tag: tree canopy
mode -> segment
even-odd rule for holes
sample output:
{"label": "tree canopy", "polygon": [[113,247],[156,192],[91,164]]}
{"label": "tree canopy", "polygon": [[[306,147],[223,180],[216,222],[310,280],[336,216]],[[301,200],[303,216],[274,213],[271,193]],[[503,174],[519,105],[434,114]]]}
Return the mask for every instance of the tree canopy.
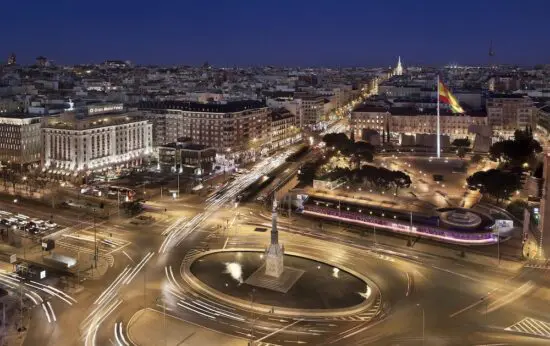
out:
{"label": "tree canopy", "polygon": [[327,146],[335,149],[340,151],[344,155],[349,156],[351,160],[355,162],[357,168],[360,168],[362,162],[373,162],[375,149],[373,145],[367,142],[363,141],[358,141],[356,142],[348,138],[346,134],[342,133],[329,133],[324,136],[323,140]]}
{"label": "tree canopy", "polygon": [[497,142],[492,145],[489,150],[490,158],[495,161],[505,161],[515,165],[520,165],[528,161],[537,153],[542,152],[542,148],[538,142],[532,136],[530,131],[515,130],[514,140],[506,140]]}
{"label": "tree canopy", "polygon": [[491,170],[477,172],[467,178],[468,186],[472,189],[478,190],[482,193],[488,194],[494,197],[498,203],[503,200],[509,199],[512,194],[513,193],[521,188],[521,179],[519,174],[511,172],[507,172],[496,169],[489,169]]}
{"label": "tree canopy", "polygon": [[341,168],[336,169],[329,173],[328,173],[326,177],[333,180],[340,178],[347,178],[349,181],[361,184],[370,184],[371,186],[379,188],[383,190],[387,190],[391,188],[395,188],[395,193],[397,194],[399,189],[409,187],[412,183],[409,175],[401,171],[395,171],[380,167],[369,165],[365,165],[360,168],[353,169]]}
{"label": "tree canopy", "polygon": [[452,143],[453,146],[466,148],[470,146],[471,143],[469,139],[467,137],[465,138],[459,138],[455,139]]}

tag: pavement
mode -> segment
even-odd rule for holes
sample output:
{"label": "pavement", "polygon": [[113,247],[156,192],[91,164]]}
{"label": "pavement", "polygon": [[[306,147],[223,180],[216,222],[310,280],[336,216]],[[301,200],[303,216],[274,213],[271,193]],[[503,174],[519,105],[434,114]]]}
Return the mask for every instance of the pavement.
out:
{"label": "pavement", "polygon": [[167,314],[164,320],[163,313],[152,309],[141,309],[134,314],[128,324],[128,337],[134,345],[153,346],[189,345],[220,346],[244,346],[248,345],[248,340],[213,331],[207,328],[201,327],[183,320]]}

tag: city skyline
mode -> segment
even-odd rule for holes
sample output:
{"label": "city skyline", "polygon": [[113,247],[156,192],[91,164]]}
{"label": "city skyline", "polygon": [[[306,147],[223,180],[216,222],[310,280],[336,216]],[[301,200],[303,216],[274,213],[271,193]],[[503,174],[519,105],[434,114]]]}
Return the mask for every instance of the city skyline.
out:
{"label": "city skyline", "polygon": [[400,55],[405,65],[443,65],[456,63],[463,65],[485,65],[489,63],[489,50],[491,42],[495,53],[492,61],[497,64],[527,65],[544,64],[550,53],[550,48],[536,42],[544,42],[544,14],[550,5],[541,1],[530,2],[531,6],[519,9],[513,4],[485,1],[481,3],[463,0],[459,6],[428,0],[419,5],[404,1],[381,4],[364,4],[356,1],[343,5],[324,2],[294,4],[285,1],[274,4],[207,4],[196,2],[152,8],[144,2],[118,2],[114,4],[98,0],[93,8],[83,4],[67,3],[49,4],[31,1],[24,4],[12,2],[5,5],[6,12],[11,14],[0,25],[0,29],[11,34],[6,36],[1,51],[0,60],[4,62],[13,51],[21,64],[30,64],[41,54],[60,64],[75,64],[96,63],[112,59],[130,60],[141,65],[199,65],[206,61],[215,66],[251,66],[255,65],[348,67],[359,66],[393,66]]}

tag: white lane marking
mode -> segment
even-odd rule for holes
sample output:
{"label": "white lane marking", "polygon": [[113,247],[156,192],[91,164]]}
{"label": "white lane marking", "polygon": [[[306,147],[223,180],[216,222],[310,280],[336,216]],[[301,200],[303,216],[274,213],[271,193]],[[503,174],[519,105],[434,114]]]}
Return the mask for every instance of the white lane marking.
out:
{"label": "white lane marking", "polygon": [[[462,313],[463,312],[468,310],[482,303],[485,300],[481,300],[481,299],[477,301],[454,313],[450,315],[449,314],[449,318],[452,318]],[[486,297],[485,299],[487,299]]]}
{"label": "white lane marking", "polygon": [[280,332],[287,329],[296,324],[302,321],[303,321],[303,319],[299,319],[295,321],[282,327],[279,329],[256,340],[255,342],[259,342]]}
{"label": "white lane marking", "polygon": [[504,329],[510,331],[514,331],[529,334],[537,335],[539,336],[550,337],[550,323],[549,323],[531,318],[526,317],[518,322]]}
{"label": "white lane marking", "polygon": [[127,252],[123,250],[122,252],[126,257],[130,259],[131,262],[135,264],[135,262],[132,258],[132,257],[127,254],[129,253],[125,253]]}

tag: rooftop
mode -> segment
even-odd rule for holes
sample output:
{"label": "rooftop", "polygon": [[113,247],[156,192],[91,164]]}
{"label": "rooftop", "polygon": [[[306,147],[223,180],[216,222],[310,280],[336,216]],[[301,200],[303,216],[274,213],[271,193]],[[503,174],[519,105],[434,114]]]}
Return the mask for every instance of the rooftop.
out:
{"label": "rooftop", "polygon": [[372,113],[376,112],[380,113],[385,112],[387,112],[387,109],[383,107],[379,106],[367,105],[362,105],[352,111],[355,112],[372,112]]}
{"label": "rooftop", "polygon": [[489,98],[496,99],[500,98],[501,99],[520,99],[525,97],[525,95],[521,94],[493,94],[489,95]]}
{"label": "rooftop", "polygon": [[205,145],[186,142],[171,142],[160,147],[163,148],[170,148],[183,150],[196,151],[200,151],[210,149],[213,147]]}
{"label": "rooftop", "polygon": [[283,108],[281,109],[277,109],[272,111],[271,113],[271,117],[272,121],[274,121],[288,118],[293,117],[292,113],[291,113],[287,110]]}
{"label": "rooftop", "polygon": [[39,118],[43,116],[41,115],[33,114],[19,113],[0,113],[0,118],[22,119],[26,119]]}
{"label": "rooftop", "polygon": [[[433,115],[434,117],[437,113],[436,108],[427,108],[419,109],[412,107],[392,107],[389,111],[391,115],[408,116]],[[485,117],[487,116],[486,112],[482,111],[467,111],[465,115],[473,117]],[[456,116],[464,116],[454,113],[447,109],[440,109],[440,115],[445,116],[455,115]]]}
{"label": "rooftop", "polygon": [[252,100],[247,100],[243,101],[234,101],[223,104],[190,102],[182,101],[163,101],[159,102],[149,101],[141,102],[137,105],[139,109],[169,109],[187,111],[198,112],[221,113],[225,113],[240,112],[245,110],[265,108],[266,106],[264,102]]}

